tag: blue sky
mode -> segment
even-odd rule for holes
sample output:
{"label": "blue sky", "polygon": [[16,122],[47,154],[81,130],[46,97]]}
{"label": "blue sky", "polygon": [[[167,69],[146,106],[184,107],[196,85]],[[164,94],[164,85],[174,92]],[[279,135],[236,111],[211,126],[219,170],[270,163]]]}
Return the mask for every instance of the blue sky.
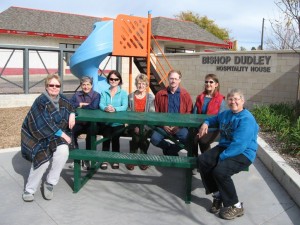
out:
{"label": "blue sky", "polygon": [[248,1],[234,0],[152,0],[65,0],[0,0],[0,12],[12,6],[17,6],[21,7],[77,14],[101,17],[115,17],[119,14],[125,14],[146,17],[148,16],[148,11],[151,11],[152,17],[162,16],[172,18],[180,12],[189,10],[202,16],[206,16],[210,19],[214,20],[217,25],[230,31],[230,36],[238,41],[238,47],[246,47],[249,51],[252,46],[256,47],[261,44],[262,23],[263,17],[265,20],[264,41],[268,38],[270,27],[268,20],[273,19],[278,17],[278,9],[273,0],[250,0]]}

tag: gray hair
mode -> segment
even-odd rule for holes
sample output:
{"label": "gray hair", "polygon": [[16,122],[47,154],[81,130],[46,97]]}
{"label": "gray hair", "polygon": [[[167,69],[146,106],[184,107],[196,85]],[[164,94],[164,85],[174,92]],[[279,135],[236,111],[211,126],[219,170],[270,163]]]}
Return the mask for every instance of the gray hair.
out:
{"label": "gray hair", "polygon": [[238,89],[233,89],[227,94],[227,98],[228,98],[236,94],[238,94],[239,95],[241,99],[245,100],[244,94],[243,94],[242,90]]}
{"label": "gray hair", "polygon": [[80,85],[84,83],[85,82],[89,82],[92,86],[93,84],[93,78],[88,76],[83,76],[80,80]]}

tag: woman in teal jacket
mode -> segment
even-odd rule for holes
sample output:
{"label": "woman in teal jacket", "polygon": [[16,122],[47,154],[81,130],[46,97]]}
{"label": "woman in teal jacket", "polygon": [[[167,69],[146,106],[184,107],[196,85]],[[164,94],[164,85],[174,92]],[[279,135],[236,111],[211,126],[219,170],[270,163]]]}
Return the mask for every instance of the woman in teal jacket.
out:
{"label": "woman in teal jacket", "polygon": [[[122,111],[126,111],[128,107],[128,96],[127,92],[121,89],[122,82],[122,78],[119,72],[115,70],[111,70],[107,77],[107,81],[110,86],[108,90],[103,91],[101,94],[100,109],[106,112],[111,113]],[[110,147],[110,140],[112,143],[112,152],[120,152],[120,140],[119,142],[120,135],[116,135],[109,140],[103,142],[102,147],[102,151],[109,151]],[[124,127],[124,124],[114,123],[106,123],[103,129],[103,138],[109,137],[118,130]],[[103,162],[100,167],[105,170],[108,166],[109,163]],[[116,169],[120,168],[118,163],[112,163],[112,168]]]}

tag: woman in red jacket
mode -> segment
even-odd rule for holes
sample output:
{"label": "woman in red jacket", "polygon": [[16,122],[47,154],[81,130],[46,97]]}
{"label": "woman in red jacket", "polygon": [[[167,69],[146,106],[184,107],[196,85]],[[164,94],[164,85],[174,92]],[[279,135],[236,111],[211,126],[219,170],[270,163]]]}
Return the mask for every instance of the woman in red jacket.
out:
{"label": "woman in red jacket", "polygon": [[[197,96],[194,108],[193,109],[193,113],[196,114],[206,114],[215,115],[225,110],[226,109],[225,98],[219,91],[220,90],[220,86],[219,81],[216,75],[214,74],[207,74],[205,77],[205,84],[204,91],[200,94]],[[198,142],[201,153],[202,153],[210,149],[210,147],[211,143],[215,140],[219,133],[218,131],[212,131],[205,135],[199,139],[196,136],[196,142]],[[198,152],[195,152],[193,155],[198,156]]]}

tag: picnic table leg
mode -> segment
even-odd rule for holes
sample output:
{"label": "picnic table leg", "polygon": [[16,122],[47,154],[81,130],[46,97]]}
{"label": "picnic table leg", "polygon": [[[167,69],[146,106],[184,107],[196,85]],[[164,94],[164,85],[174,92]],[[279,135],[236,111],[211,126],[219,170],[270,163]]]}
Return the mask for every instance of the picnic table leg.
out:
{"label": "picnic table leg", "polygon": [[192,169],[186,169],[186,195],[185,202],[186,204],[190,204],[191,200],[191,194],[192,178]]}
{"label": "picnic table leg", "polygon": [[[186,145],[186,149],[188,152],[187,156],[190,157],[192,157],[195,150],[194,149],[196,145],[194,144],[194,140],[196,133],[196,128],[191,128],[190,127],[189,132],[187,139]],[[189,169],[186,169],[186,197],[185,201],[188,205],[190,203],[191,199],[192,174],[192,170],[193,168]]]}
{"label": "picnic table leg", "polygon": [[95,122],[91,122],[91,140],[90,147],[91,145],[91,150],[96,150],[97,148],[96,140],[97,132],[97,123]]}
{"label": "picnic table leg", "polygon": [[188,152],[188,156],[191,157],[196,156],[193,153],[198,151],[198,144],[195,144],[195,137],[197,133],[197,129],[195,128],[189,128],[189,131],[186,143],[186,149]]}
{"label": "picnic table leg", "polygon": [[74,160],[74,186],[73,190],[75,194],[76,193],[80,190],[81,186],[81,161],[79,160]]}
{"label": "picnic table leg", "polygon": [[[97,145],[96,141],[97,137],[97,130],[98,132],[97,127],[98,129],[97,124],[96,122],[91,122],[91,128],[90,132],[91,138],[90,137],[91,144],[90,142],[91,149],[88,150],[95,150],[97,149]],[[95,162],[91,162],[91,168],[94,169],[95,167]]]}

